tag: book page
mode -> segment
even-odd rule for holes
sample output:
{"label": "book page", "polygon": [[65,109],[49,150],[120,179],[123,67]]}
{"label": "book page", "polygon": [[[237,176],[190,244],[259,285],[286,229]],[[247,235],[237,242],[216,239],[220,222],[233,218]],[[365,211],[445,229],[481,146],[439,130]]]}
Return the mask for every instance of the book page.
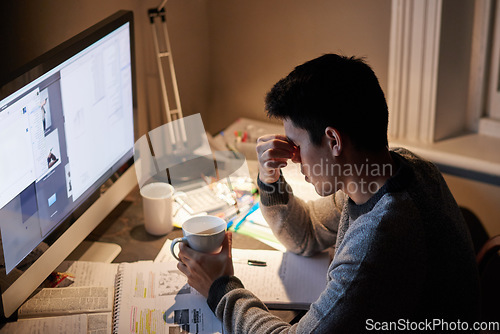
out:
{"label": "book page", "polygon": [[67,287],[65,288],[45,288],[29,299],[19,308],[18,313],[19,318],[26,317],[36,317],[56,315],[63,315],[81,313],[111,312],[113,308],[114,294],[114,287]]}
{"label": "book page", "polygon": [[87,333],[91,334],[112,333],[112,312],[107,312],[105,313],[91,313],[87,314]]}
{"label": "book page", "polygon": [[[178,262],[173,256],[171,253],[170,248],[173,240],[167,239],[157,255],[154,261],[155,262],[167,262],[176,263]],[[176,252],[178,252],[178,248],[176,246]]]}
{"label": "book page", "polygon": [[263,216],[260,208],[248,216],[244,223],[240,226],[236,233],[243,234],[258,240],[263,243],[268,245],[273,248],[280,251],[285,252],[286,250],[283,244],[281,244],[275,236],[273,232],[266,221]]}
{"label": "book page", "polygon": [[[310,304],[317,300],[322,291],[326,288],[327,272],[330,260],[326,252],[313,257],[304,257],[288,252],[284,253],[270,250],[255,250],[233,249],[232,252],[235,275],[241,280],[244,286],[270,307],[295,309],[308,309]],[[254,260],[266,262],[266,266],[256,266],[248,264],[248,260]]]}
{"label": "book page", "polygon": [[0,333],[40,333],[63,334],[69,333],[82,334],[87,334],[87,318],[86,314],[75,315],[56,317],[52,317],[28,319],[21,319],[17,322],[8,323],[0,329]]}
{"label": "book page", "polygon": [[120,265],[119,278],[121,282],[117,288],[120,292],[117,302],[119,306],[116,316],[118,323],[118,327],[112,330],[116,333],[140,333],[153,331],[163,333],[222,333],[222,324],[215,316],[208,306],[205,298],[187,284],[187,279],[177,268],[175,263],[150,263],[137,262],[135,263],[124,263]]}
{"label": "book page", "polygon": [[71,285],[72,287],[91,286],[114,286],[115,282],[115,278],[119,264],[115,263],[87,262],[88,261],[63,261],[55,271],[67,273],[70,275],[73,282]]}

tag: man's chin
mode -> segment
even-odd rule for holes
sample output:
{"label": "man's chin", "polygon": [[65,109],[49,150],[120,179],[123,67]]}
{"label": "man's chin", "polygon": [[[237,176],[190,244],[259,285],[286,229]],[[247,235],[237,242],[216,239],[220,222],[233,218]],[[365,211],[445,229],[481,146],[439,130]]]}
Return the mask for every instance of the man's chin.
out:
{"label": "man's chin", "polygon": [[332,186],[327,187],[320,183],[316,183],[318,184],[314,184],[314,186],[316,193],[320,196],[325,197],[334,194],[336,191],[337,190],[331,187]]}

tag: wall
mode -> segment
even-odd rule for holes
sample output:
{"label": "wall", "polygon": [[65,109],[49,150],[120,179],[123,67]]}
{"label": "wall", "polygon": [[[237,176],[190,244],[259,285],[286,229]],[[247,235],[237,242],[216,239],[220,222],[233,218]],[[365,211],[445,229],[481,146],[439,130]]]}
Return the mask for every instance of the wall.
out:
{"label": "wall", "polygon": [[[184,115],[201,113],[208,131],[215,133],[239,117],[265,119],[263,101],[265,94],[275,82],[300,63],[328,52],[335,52],[366,57],[378,75],[383,88],[387,87],[387,72],[390,20],[390,0],[272,0],[221,0],[217,1],[199,0],[169,0],[166,5],[167,19],[179,89]],[[150,27],[146,13],[147,9],[159,5],[161,1],[145,0],[109,0],[105,1],[47,0],[41,2],[25,0],[3,1],[0,5],[0,66],[0,73],[8,72],[50,49],[120,9],[133,10],[135,19],[138,100],[139,106],[139,135],[166,122],[162,102]]]}
{"label": "wall", "polygon": [[450,189],[458,204],[469,209],[477,215],[490,236],[500,235],[500,209],[499,205],[500,201],[500,187],[485,183],[462,178],[447,174],[444,174],[445,179]]}
{"label": "wall", "polygon": [[208,121],[208,127],[211,132],[220,130],[241,116],[256,119],[266,119],[264,111],[264,96],[274,83],[287,74],[297,65],[320,55],[331,52],[349,55],[364,56],[377,73],[384,91],[387,86],[391,0],[307,0],[239,0],[237,1],[211,1],[209,7],[211,63],[210,100],[209,108],[211,117]]}
{"label": "wall", "polygon": [[440,46],[438,80],[436,103],[436,113],[434,139],[437,141],[460,134],[465,131],[467,98],[469,84],[472,40],[472,32],[474,13],[474,1],[444,0],[442,6],[441,37]]}
{"label": "wall", "polygon": [[[165,7],[167,15],[167,23],[181,103],[184,116],[200,113],[204,119],[208,118],[207,106],[209,98],[210,49],[208,11],[209,0],[169,0]],[[158,72],[152,40],[152,33],[148,25],[147,31],[144,35],[148,42],[149,49],[146,53],[151,55],[146,63],[147,91],[147,101],[150,117],[148,129],[152,129],[167,122],[164,112],[162,99],[160,93],[160,85],[158,77]],[[155,6],[159,5],[161,1],[155,0]]]}

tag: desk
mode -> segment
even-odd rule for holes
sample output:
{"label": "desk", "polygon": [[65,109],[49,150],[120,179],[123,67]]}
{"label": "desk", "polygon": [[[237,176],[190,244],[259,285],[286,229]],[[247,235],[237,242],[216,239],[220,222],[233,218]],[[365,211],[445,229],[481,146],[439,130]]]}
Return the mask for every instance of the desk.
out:
{"label": "desk", "polygon": [[[110,242],[118,244],[122,247],[122,251],[113,262],[117,263],[122,262],[130,262],[142,260],[154,260],[166,240],[182,236],[182,229],[176,228],[166,236],[154,236],[150,235],[145,231],[142,204],[142,199],[139,193],[139,189],[137,186],[104,220],[85,240],[92,241]],[[233,245],[235,248],[252,249],[272,249],[271,247],[255,239],[237,233],[233,233]],[[285,321],[290,322],[305,313],[300,311],[276,310],[272,310],[271,313],[279,317]]]}

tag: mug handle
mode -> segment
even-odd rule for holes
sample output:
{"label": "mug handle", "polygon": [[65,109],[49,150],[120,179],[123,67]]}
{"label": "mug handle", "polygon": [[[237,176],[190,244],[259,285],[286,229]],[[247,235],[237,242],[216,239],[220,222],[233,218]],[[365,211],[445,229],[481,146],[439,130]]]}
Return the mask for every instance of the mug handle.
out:
{"label": "mug handle", "polygon": [[176,259],[181,262],[180,258],[175,254],[174,250],[174,246],[179,242],[187,243],[187,238],[185,237],[178,237],[180,238],[176,238],[172,241],[170,249],[172,254],[174,257]]}

